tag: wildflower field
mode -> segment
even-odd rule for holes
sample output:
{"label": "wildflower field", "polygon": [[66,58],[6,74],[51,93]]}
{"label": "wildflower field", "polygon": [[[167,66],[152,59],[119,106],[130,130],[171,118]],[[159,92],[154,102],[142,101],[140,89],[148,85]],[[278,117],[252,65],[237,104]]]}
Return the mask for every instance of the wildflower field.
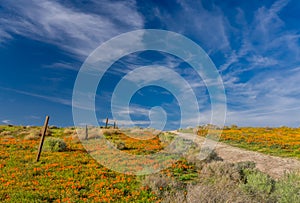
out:
{"label": "wildflower field", "polygon": [[[235,146],[260,152],[277,156],[288,157],[293,157],[300,158],[300,128],[278,127],[279,128],[259,127],[240,127],[235,126],[231,127],[225,127],[222,131],[220,138],[220,141]],[[212,133],[215,133],[219,130],[212,130]],[[198,134],[201,134],[202,131],[200,130]],[[205,137],[207,134],[202,133]]]}
{"label": "wildflower field", "polygon": [[[151,190],[140,183],[141,176],[126,175],[112,171],[96,162],[86,151],[77,137],[74,129],[67,129],[59,128],[49,129],[45,141],[44,146],[49,138],[62,138],[68,147],[63,151],[43,151],[39,162],[35,162],[38,147],[40,139],[39,135],[40,127],[30,127],[30,128],[14,126],[0,126],[0,201],[3,202],[101,202],[159,202],[159,198]],[[126,146],[125,150],[133,154],[152,153],[162,148],[158,137],[151,139],[149,143],[147,140],[134,142],[134,139],[126,137],[122,134],[115,134],[114,140],[122,140]],[[182,161],[169,168],[166,172],[171,178],[173,169],[177,172],[181,170],[191,169]],[[113,134],[107,134],[109,140]],[[181,175],[175,172],[173,177]]]}
{"label": "wildflower field", "polygon": [[146,190],[142,190],[134,176],[125,175],[116,173],[102,166],[89,156],[78,140],[72,135],[72,131],[65,133],[63,129],[51,129],[52,134],[51,137],[62,137],[67,144],[67,151],[61,152],[47,152],[43,151],[39,162],[37,164],[35,161],[39,139],[31,138],[25,139],[35,129],[22,129],[22,127],[13,127],[1,126],[2,135],[0,139],[0,201],[19,202],[31,202],[34,200],[37,202],[84,202],[88,201],[95,202],[106,202],[115,200],[145,202],[155,200],[155,196]]}
{"label": "wildflower field", "polygon": [[[196,145],[191,147],[191,153],[187,156],[183,156],[177,162],[171,163],[170,167],[154,174],[138,176],[116,172],[98,163],[83,146],[84,142],[79,140],[74,128],[63,128],[49,127],[39,163],[35,161],[40,138],[41,127],[7,126],[0,126],[0,202],[192,202],[199,201],[206,202],[210,201],[217,202],[296,202],[300,197],[300,173],[289,174],[281,180],[275,180],[255,169],[255,163],[242,163],[232,164],[224,163],[215,155],[206,160],[199,161],[195,158],[199,150]],[[276,153],[281,155],[299,157],[299,142],[297,142],[298,131],[284,128],[272,129],[239,128],[237,129],[225,129],[221,137],[222,141],[233,143],[242,147],[248,144],[255,149],[269,153]],[[144,133],[148,140],[137,140],[115,130],[106,130],[103,135],[118,149],[132,155],[147,155],[156,153],[163,150],[174,138],[174,134],[168,133],[153,135]],[[109,161],[121,162],[117,157],[109,155]],[[89,139],[98,139],[96,135],[91,130]],[[264,132],[264,138],[255,137],[255,133]],[[267,151],[267,146],[279,146],[273,147]],[[278,133],[282,134],[284,138],[280,139]]]}

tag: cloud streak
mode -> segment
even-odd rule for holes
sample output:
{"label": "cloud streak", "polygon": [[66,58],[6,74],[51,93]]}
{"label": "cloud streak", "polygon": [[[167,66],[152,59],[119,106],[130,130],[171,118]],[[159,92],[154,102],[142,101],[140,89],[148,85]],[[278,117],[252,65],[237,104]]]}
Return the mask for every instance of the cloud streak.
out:
{"label": "cloud streak", "polygon": [[11,121],[6,119],[7,120],[2,120],[1,122],[5,124],[11,124]]}
{"label": "cloud streak", "polygon": [[[98,13],[92,13],[84,12],[72,7],[62,4],[57,1],[41,0],[31,0],[25,1],[17,0],[15,1],[6,1],[2,2],[2,6],[6,12],[3,12],[0,16],[0,38],[2,42],[12,39],[14,35],[20,35],[31,39],[53,44],[64,50],[81,58],[86,56],[104,41],[118,34],[134,29],[143,28],[143,19],[136,10],[136,6],[134,1],[119,2],[109,1],[102,1],[98,3]],[[119,24],[114,23],[118,20]]]}

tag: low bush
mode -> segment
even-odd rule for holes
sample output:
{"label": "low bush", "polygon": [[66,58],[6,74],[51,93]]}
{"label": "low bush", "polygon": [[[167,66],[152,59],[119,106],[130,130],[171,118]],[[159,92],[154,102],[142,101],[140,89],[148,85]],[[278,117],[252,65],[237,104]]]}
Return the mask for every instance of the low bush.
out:
{"label": "low bush", "polygon": [[46,138],[44,143],[43,150],[48,151],[55,152],[59,152],[66,151],[67,147],[67,146],[64,140],[60,138],[56,138],[50,137],[51,138]]}
{"label": "low bush", "polygon": [[245,170],[245,183],[240,185],[243,190],[248,194],[250,195],[259,202],[265,202],[270,199],[269,197],[273,189],[274,185],[274,180],[273,180],[267,175],[257,170],[254,170],[249,169]]}
{"label": "low bush", "polygon": [[166,202],[178,202],[178,200],[184,200],[184,193],[186,185],[184,183],[177,181],[174,179],[163,174],[157,173],[158,174],[153,174],[145,177],[142,182],[143,186],[146,187],[150,188],[158,197],[163,199],[165,203]]}
{"label": "low bush", "polygon": [[25,135],[24,139],[27,140],[38,140],[40,138],[41,134],[41,132],[40,131],[36,129],[33,129],[29,131],[29,134]]}
{"label": "low bush", "polygon": [[14,134],[10,131],[2,131],[0,134],[2,136],[6,136]]}
{"label": "low bush", "polygon": [[201,203],[216,202],[231,202],[248,203],[253,202],[243,192],[242,190],[238,188],[234,182],[229,179],[225,178],[218,178],[213,181],[210,179],[204,179],[198,183],[194,185],[190,184],[187,188],[187,191],[186,202],[192,203],[196,203],[201,202]]}
{"label": "low bush", "polygon": [[282,179],[278,180],[275,184],[275,190],[273,194],[272,195],[276,200],[277,198],[277,202],[281,203],[298,202],[300,201],[300,170],[299,172],[289,173],[285,174],[285,175]]}
{"label": "low bush", "polygon": [[72,129],[69,128],[65,128],[63,132],[64,134],[69,135],[76,133],[76,131]]}
{"label": "low bush", "polygon": [[123,150],[127,149],[126,146],[124,142],[118,142],[116,145],[117,149],[122,150]]}
{"label": "low bush", "polygon": [[215,179],[227,179],[231,181],[238,182],[241,180],[241,176],[240,171],[234,166],[236,165],[232,163],[222,162],[212,162],[208,164],[205,164],[202,170],[201,171],[201,175],[202,177],[209,178],[213,177]]}
{"label": "low bush", "polygon": [[103,129],[103,131],[102,129],[103,135],[110,137],[111,136],[116,135],[121,133],[120,130],[116,129]]}

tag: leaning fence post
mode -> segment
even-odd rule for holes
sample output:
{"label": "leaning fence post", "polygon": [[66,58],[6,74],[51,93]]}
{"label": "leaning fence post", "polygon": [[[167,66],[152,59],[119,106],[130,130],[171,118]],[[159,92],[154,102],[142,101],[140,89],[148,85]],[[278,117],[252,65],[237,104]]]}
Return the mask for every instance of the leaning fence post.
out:
{"label": "leaning fence post", "polygon": [[36,162],[40,161],[39,160],[42,149],[43,144],[46,133],[49,120],[49,116],[46,116],[46,118],[44,124],[41,138],[38,150],[38,153],[36,158]]}
{"label": "leaning fence post", "polygon": [[88,140],[88,128],[86,124],[85,135],[85,140]]}
{"label": "leaning fence post", "polygon": [[108,118],[106,118],[106,123],[105,128],[107,128],[108,124]]}

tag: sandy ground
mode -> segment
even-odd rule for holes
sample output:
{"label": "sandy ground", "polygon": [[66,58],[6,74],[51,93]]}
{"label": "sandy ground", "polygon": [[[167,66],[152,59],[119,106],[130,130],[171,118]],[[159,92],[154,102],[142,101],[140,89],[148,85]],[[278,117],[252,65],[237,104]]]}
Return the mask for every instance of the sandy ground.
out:
{"label": "sandy ground", "polygon": [[[234,163],[235,162],[248,161],[252,161],[256,163],[256,167],[263,172],[268,174],[274,178],[278,178],[285,174],[283,173],[296,170],[300,170],[300,160],[295,159],[291,158],[285,158],[272,156],[264,154],[257,152],[247,150],[235,147],[219,142],[216,146],[215,150],[218,155],[225,161]],[[197,138],[192,134],[186,133],[182,133],[174,132],[178,135],[188,139],[193,139],[196,143],[201,144],[203,143],[205,139],[201,137],[197,136]]]}

